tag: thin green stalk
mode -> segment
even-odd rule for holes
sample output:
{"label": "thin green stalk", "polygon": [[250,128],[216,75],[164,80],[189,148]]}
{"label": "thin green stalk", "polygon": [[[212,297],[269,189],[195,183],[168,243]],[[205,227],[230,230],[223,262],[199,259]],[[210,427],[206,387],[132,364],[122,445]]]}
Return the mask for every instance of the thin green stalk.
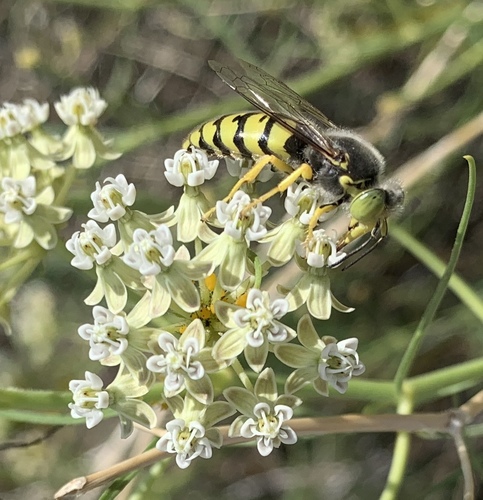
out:
{"label": "thin green stalk", "polygon": [[403,386],[403,393],[411,395],[415,404],[420,404],[461,392],[480,383],[483,378],[483,356],[479,358],[413,377],[405,380]]}
{"label": "thin green stalk", "polygon": [[15,254],[8,258],[4,261],[0,263],[0,272],[4,271],[16,265],[21,264],[33,257],[32,252],[32,248],[27,248],[29,249],[24,249],[15,253]]}
{"label": "thin green stalk", "polygon": [[255,274],[255,278],[253,286],[253,288],[260,288],[262,279],[263,277],[263,271],[261,262],[258,256],[255,256],[254,262]]}
{"label": "thin green stalk", "polygon": [[[443,276],[445,269],[445,263],[440,259],[429,249],[417,240],[403,228],[395,224],[391,224],[391,238],[393,238],[402,246],[422,263],[439,278]],[[475,291],[457,274],[453,274],[449,281],[448,287],[475,316],[483,323],[483,301]]]}
{"label": "thin green stalk", "polygon": [[235,372],[246,389],[253,391],[253,386],[249,378],[238,359],[234,359],[236,360],[232,363],[231,367]]}
{"label": "thin green stalk", "polygon": [[[393,452],[393,457],[385,488],[380,496],[380,500],[393,500],[397,498],[405,473],[409,456],[411,441],[411,434],[406,432],[400,432],[397,435]],[[412,413],[413,405],[411,400],[405,397],[403,397],[397,409],[397,413],[406,415]]]}
{"label": "thin green stalk", "polygon": [[411,368],[427,329],[431,323],[447,288],[450,279],[453,273],[460,254],[464,238],[468,224],[475,194],[476,180],[476,166],[473,158],[469,156],[464,156],[468,163],[469,171],[468,188],[467,195],[463,212],[456,236],[455,241],[448,265],[424,313],[399,366],[394,380],[399,393],[403,385],[404,380],[407,376]]}
{"label": "thin green stalk", "polygon": [[55,198],[54,205],[64,205],[65,201],[73,183],[77,174],[77,170],[72,164],[66,168],[64,176],[63,182]]}

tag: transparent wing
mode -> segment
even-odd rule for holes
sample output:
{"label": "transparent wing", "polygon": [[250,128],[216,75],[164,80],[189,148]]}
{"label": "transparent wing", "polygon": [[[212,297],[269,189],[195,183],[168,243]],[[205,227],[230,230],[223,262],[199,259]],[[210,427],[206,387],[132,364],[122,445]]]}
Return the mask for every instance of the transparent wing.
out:
{"label": "transparent wing", "polygon": [[245,61],[239,60],[240,70],[227,67],[211,59],[208,63],[224,82],[253,105],[272,118],[285,128],[322,153],[333,158],[340,157],[341,152],[323,132],[328,129],[335,129],[339,128],[317,109],[287,86],[260,68]]}

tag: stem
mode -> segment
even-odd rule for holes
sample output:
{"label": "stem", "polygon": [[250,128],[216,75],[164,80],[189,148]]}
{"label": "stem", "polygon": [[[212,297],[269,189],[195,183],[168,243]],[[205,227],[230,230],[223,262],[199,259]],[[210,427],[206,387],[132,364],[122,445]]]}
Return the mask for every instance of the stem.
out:
{"label": "stem", "polygon": [[[411,442],[411,435],[407,432],[398,432],[396,439],[393,454],[393,458],[385,487],[380,497],[380,500],[393,500],[397,498],[404,476],[406,470],[409,454]],[[396,411],[400,414],[405,415],[411,414],[413,405],[411,400],[403,395]]]}
{"label": "stem", "polygon": [[231,366],[232,368],[235,372],[246,389],[253,391],[253,386],[249,378],[238,359],[235,359]]}
{"label": "stem", "polygon": [[258,256],[255,256],[254,262],[255,274],[255,280],[253,286],[253,288],[259,289],[261,285],[263,271],[261,262]]}
{"label": "stem", "polygon": [[469,174],[467,195],[463,212],[448,265],[423,315],[399,366],[394,380],[398,391],[401,391],[402,385],[410,370],[418,351],[427,329],[433,319],[447,288],[449,281],[454,270],[460,254],[464,238],[469,221],[470,215],[475,193],[476,179],[476,169],[474,159],[469,156],[464,156],[468,162]]}
{"label": "stem", "polygon": [[66,168],[63,183],[58,192],[55,198],[54,205],[63,205],[66,199],[72,185],[75,179],[77,173],[77,169],[71,164],[70,166]]}

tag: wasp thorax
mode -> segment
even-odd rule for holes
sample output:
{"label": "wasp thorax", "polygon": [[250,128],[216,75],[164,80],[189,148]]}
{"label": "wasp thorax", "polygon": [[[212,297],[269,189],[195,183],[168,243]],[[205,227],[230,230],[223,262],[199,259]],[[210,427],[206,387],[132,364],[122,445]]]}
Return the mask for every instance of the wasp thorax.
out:
{"label": "wasp thorax", "polygon": [[349,158],[345,174],[350,176],[354,183],[363,182],[362,188],[368,188],[374,186],[385,169],[385,162],[384,158],[377,148],[352,131],[339,129],[327,131],[329,136],[340,150],[345,151]]}

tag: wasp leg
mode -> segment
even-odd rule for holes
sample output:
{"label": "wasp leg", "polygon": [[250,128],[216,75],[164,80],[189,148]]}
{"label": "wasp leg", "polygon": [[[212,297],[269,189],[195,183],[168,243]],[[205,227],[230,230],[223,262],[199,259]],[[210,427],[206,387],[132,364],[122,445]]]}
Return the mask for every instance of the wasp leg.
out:
{"label": "wasp leg", "polygon": [[314,212],[309,222],[306,239],[305,242],[312,238],[313,232],[316,227],[321,216],[334,210],[341,204],[342,200],[335,202],[318,207]]}
{"label": "wasp leg", "polygon": [[[304,163],[294,170],[290,168],[290,174],[285,178],[275,187],[254,200],[243,209],[245,213],[260,203],[262,203],[277,194],[282,193],[285,191],[300,178],[310,180],[313,175],[313,171],[309,164]],[[285,172],[288,170],[279,168],[278,163],[286,164],[277,159],[277,164],[272,164],[276,169]]]}
{"label": "wasp leg", "polygon": [[[290,173],[294,170],[284,162],[272,155],[268,155],[262,157],[238,180],[229,193],[223,200],[225,203],[230,201],[234,194],[246,183],[250,183],[254,182],[264,167],[270,164],[278,170],[283,172]],[[205,221],[211,217],[217,208],[215,206],[203,214],[202,219]]]}
{"label": "wasp leg", "polygon": [[[379,219],[370,232],[370,237],[355,248],[350,251],[331,268],[337,268],[351,256],[358,254],[357,258],[342,269],[346,270],[358,262],[372,251],[388,234],[388,227],[386,219]],[[360,233],[362,229],[360,224],[349,229],[344,237],[340,239],[337,247],[338,251],[351,242],[369,232],[369,228],[364,225],[365,231]],[[358,234],[354,233],[350,233],[357,229],[359,230]]]}

